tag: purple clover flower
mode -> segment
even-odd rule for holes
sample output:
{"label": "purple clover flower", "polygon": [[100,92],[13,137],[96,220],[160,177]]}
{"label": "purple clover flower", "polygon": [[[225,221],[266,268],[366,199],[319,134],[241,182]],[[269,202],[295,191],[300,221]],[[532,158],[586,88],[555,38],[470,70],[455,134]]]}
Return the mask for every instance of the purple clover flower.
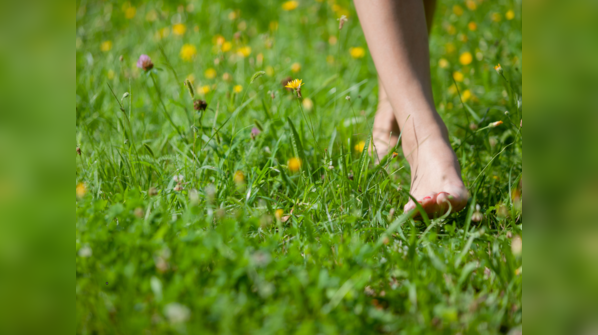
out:
{"label": "purple clover flower", "polygon": [[154,66],[154,65],[151,60],[151,59],[148,55],[142,54],[139,58],[136,65],[139,68],[143,69],[144,71],[148,71],[152,69]]}
{"label": "purple clover flower", "polygon": [[252,127],[251,134],[251,138],[254,139],[262,132],[257,128],[255,126],[253,129]]}

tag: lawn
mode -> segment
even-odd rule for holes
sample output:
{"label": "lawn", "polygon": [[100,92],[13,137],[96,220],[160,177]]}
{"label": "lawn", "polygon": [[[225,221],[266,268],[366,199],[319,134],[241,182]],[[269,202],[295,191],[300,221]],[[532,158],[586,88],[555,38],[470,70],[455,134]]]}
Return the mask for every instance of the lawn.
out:
{"label": "lawn", "polygon": [[[401,210],[409,198],[409,168],[399,147],[378,164],[367,154],[377,99],[377,75],[351,1],[262,1],[115,2],[77,0],[76,35],[76,333],[83,334],[418,334],[422,333],[471,334],[521,333],[522,321],[522,95],[521,1],[439,1],[430,42],[432,78],[437,109],[449,127],[450,139],[461,163],[464,181],[472,196],[465,210],[437,219],[415,220]],[[282,86],[289,79],[302,79],[301,97]],[[147,71],[135,65],[142,54],[150,56],[153,67]],[[338,20],[342,15],[349,17],[341,31]]]}

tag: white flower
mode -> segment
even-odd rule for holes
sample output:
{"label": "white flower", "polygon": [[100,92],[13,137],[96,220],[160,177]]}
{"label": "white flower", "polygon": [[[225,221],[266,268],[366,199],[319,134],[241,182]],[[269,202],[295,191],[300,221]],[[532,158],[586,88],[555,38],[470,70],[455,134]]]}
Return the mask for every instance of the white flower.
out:
{"label": "white flower", "polygon": [[186,322],[189,318],[191,313],[188,307],[178,303],[170,303],[164,307],[164,313],[165,315],[171,323],[181,323]]}
{"label": "white flower", "polygon": [[91,247],[88,246],[90,245],[86,245],[79,249],[78,255],[81,257],[86,258],[91,256],[92,255],[92,251]]}
{"label": "white flower", "polygon": [[173,180],[176,182],[182,182],[184,179],[184,175],[180,174],[178,175],[173,176]]}

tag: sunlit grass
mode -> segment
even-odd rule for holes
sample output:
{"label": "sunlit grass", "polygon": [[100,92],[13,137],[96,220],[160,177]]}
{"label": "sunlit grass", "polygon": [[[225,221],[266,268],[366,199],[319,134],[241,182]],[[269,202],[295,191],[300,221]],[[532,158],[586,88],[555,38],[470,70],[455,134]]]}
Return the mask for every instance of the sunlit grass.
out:
{"label": "sunlit grass", "polygon": [[447,124],[472,199],[465,210],[436,220],[415,221],[403,214],[402,207],[409,199],[409,170],[399,147],[377,163],[367,154],[377,98],[376,73],[351,2],[311,1],[275,2],[191,2],[179,4],[78,2],[77,31],[76,199],[77,334],[145,333],[307,333],[505,333],[522,325],[522,190],[521,10],[509,1],[440,1],[430,42],[433,88],[437,107]]}

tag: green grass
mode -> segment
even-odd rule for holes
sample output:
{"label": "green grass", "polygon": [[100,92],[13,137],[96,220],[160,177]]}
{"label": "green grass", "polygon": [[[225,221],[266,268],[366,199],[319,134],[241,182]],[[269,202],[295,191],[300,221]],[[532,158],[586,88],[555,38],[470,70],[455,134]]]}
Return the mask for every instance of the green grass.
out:
{"label": "green grass", "polygon": [[[355,146],[369,138],[377,100],[376,73],[351,2],[302,1],[296,10],[283,11],[279,1],[193,1],[180,6],[166,2],[134,3],[135,17],[126,19],[127,4],[77,0],[77,36],[76,143],[82,154],[76,156],[76,184],[84,183],[86,192],[76,200],[76,326],[78,334],[271,334],[458,333],[483,334],[506,333],[522,326],[522,256],[511,249],[512,236],[522,236],[520,187],[522,173],[521,42],[520,2],[505,1],[476,1],[476,10],[454,0],[439,3],[430,42],[433,88],[438,110],[446,122],[472,198],[465,210],[437,220],[413,221],[401,211],[408,198],[409,170],[402,154],[377,166],[367,154],[356,152]],[[280,85],[288,77],[304,79],[303,102]],[[190,77],[194,83],[195,98],[208,101],[208,110],[199,114],[183,81]],[[140,54],[149,54],[156,68],[147,74],[134,67]],[[192,61],[183,61],[179,53],[184,44],[195,45],[197,53]],[[286,164],[292,156],[302,159],[302,171],[292,172]],[[366,57],[353,59],[348,51],[354,46],[366,49]],[[220,34],[233,48],[223,53],[215,40]],[[187,27],[183,36],[173,36],[172,27],[179,21]],[[463,66],[458,60],[463,52],[472,52],[473,63]],[[347,13],[350,19],[339,33],[337,17]],[[455,89],[452,77],[457,70],[464,76]],[[155,33],[167,27],[171,34],[159,40]],[[236,52],[245,45],[252,49],[246,58]],[[478,205],[483,221],[470,220]],[[213,67],[217,77],[206,79],[205,72]],[[111,50],[101,51],[103,41],[111,41]],[[262,130],[253,140],[250,134],[253,126]],[[504,71],[502,76],[492,68],[500,62]],[[494,121],[504,121],[499,127],[484,128]],[[469,21],[477,23],[477,31],[468,30]],[[301,70],[292,73],[292,63],[300,63]],[[252,76],[261,70],[265,73],[251,83]],[[444,69],[438,65],[441,58],[449,63]],[[509,10],[514,10],[514,19],[505,18]],[[234,93],[233,86],[242,85],[242,91]],[[179,188],[174,176],[183,176]],[[209,86],[206,94],[197,91]]]}

